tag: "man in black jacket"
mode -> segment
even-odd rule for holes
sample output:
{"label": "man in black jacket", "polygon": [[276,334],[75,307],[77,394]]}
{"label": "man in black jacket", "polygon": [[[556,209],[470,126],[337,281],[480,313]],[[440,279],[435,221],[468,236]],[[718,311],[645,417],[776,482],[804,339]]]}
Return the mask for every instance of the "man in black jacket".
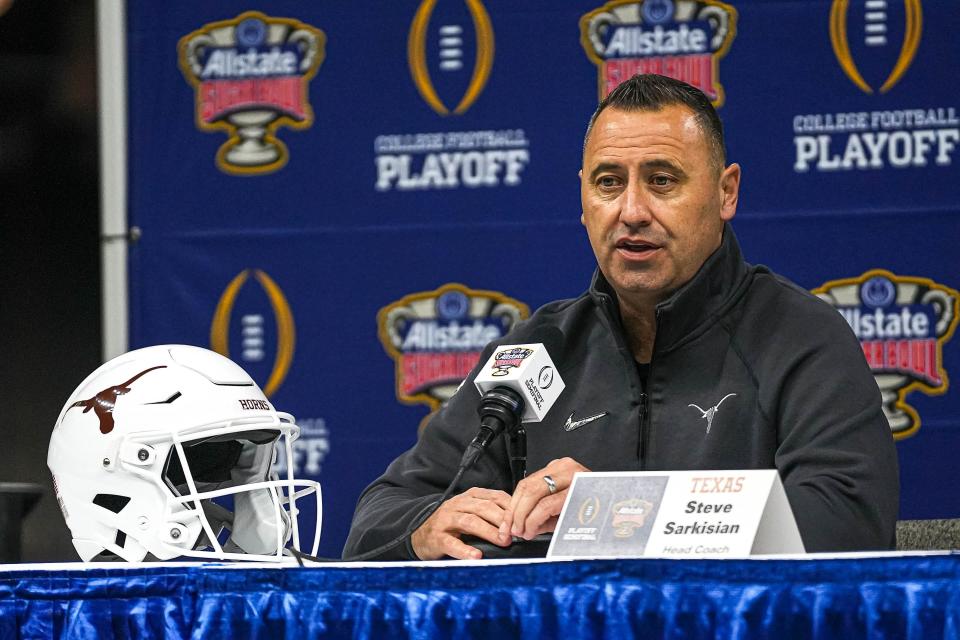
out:
{"label": "man in black jacket", "polygon": [[[460,483],[471,488],[447,501],[416,530],[408,542],[385,553],[382,558],[479,558],[480,552],[460,539],[466,534],[505,547],[515,535],[527,539],[554,528],[572,478],[577,471],[776,468],[780,473],[807,551],[892,549],[899,497],[896,450],[881,408],[879,392],[853,333],[833,308],[768,270],[744,262],[730,225],[738,203],[740,166],[726,164],[721,122],[709,101],[698,89],[666,77],[645,75],[624,82],[600,104],[587,129],[581,173],[582,218],[599,266],[589,290],[579,298],[547,304],[497,343],[513,345],[537,340],[547,327],[563,336],[554,353],[567,387],[543,422],[528,430],[528,475],[514,487],[505,443],[496,443]],[[456,395],[428,424],[415,447],[400,456],[361,496],[344,553],[346,557],[374,548],[400,534],[436,501],[454,475],[462,452],[476,431],[478,395],[472,383],[476,368]],[[485,362],[494,348],[490,345],[479,360]]]}

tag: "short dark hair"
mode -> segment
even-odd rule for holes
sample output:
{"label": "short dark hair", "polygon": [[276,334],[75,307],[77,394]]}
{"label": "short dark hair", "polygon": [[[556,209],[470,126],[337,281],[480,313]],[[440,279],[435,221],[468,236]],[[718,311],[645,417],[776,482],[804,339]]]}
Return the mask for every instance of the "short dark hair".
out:
{"label": "short dark hair", "polygon": [[726,163],[726,156],[722,123],[713,105],[704,93],[690,84],[665,76],[653,74],[637,74],[619,85],[599,103],[588,124],[584,140],[584,152],[591,132],[598,117],[606,108],[613,108],[625,111],[659,111],[665,107],[675,105],[682,105],[691,109],[700,128],[707,141],[718,170],[722,171]]}

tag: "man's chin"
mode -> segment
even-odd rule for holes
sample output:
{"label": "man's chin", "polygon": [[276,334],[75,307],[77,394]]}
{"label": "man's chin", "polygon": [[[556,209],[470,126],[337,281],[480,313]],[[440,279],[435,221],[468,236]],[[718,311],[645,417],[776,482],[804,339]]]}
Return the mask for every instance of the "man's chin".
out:
{"label": "man's chin", "polygon": [[650,277],[646,274],[639,274],[633,273],[616,275],[612,278],[607,278],[611,286],[621,299],[634,300],[638,302],[655,302],[664,297],[667,288],[662,279]]}

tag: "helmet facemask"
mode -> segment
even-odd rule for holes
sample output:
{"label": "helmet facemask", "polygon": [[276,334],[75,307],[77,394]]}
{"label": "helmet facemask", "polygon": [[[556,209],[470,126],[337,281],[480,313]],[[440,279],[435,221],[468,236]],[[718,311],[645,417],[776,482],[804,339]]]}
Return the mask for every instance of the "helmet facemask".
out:
{"label": "helmet facemask", "polygon": [[[317,523],[310,555],[316,555],[321,522],[319,485],[310,481],[295,480],[289,466],[284,480],[271,470],[277,459],[277,446],[286,447],[288,461],[292,453],[291,443],[300,434],[290,415],[280,413],[278,425],[266,425],[262,423],[218,425],[183,435],[184,440],[175,440],[169,447],[160,477],[168,493],[168,519],[184,525],[184,530],[168,541],[176,545],[181,555],[224,559],[271,560],[281,557],[283,549],[292,537],[295,548],[300,549],[300,535],[296,504],[314,492],[317,496]],[[188,540],[194,540],[189,549],[182,548]]]}

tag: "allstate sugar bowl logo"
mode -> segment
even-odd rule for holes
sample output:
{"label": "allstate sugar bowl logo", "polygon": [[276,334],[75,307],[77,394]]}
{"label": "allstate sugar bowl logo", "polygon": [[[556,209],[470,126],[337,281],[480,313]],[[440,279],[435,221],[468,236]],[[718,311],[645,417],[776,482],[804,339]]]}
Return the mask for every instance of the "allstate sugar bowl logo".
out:
{"label": "allstate sugar bowl logo", "polygon": [[723,103],[723,89],[719,81],[719,59],[726,54],[735,36],[737,15],[733,6],[714,0],[613,0],[583,16],[580,20],[581,43],[588,57],[598,66],[600,99],[604,97],[621,83],[638,73],[653,73],[669,76],[688,83],[702,90],[717,107]]}
{"label": "allstate sugar bowl logo", "polygon": [[612,524],[614,531],[614,536],[618,538],[625,538],[632,537],[637,530],[644,527],[650,515],[654,505],[650,502],[641,498],[634,498],[614,503],[612,510]]}
{"label": "allstate sugar bowl logo", "polygon": [[280,125],[303,130],[313,123],[313,114],[308,97],[308,83],[316,73],[325,55],[325,34],[317,28],[292,19],[270,17],[252,10],[229,20],[207,24],[179,40],[178,49],[181,70],[196,92],[196,123],[200,130],[226,130],[231,138],[217,151],[216,162],[222,171],[232,174],[262,174],[276,171],[287,162],[288,151],[275,134]]}
{"label": "allstate sugar bowl logo", "polygon": [[532,355],[533,350],[525,348],[515,347],[505,350],[496,352],[493,364],[491,366],[492,370],[491,375],[496,376],[505,376],[509,374],[511,369],[520,367],[525,359]]}
{"label": "allstate sugar bowl logo", "polygon": [[863,352],[881,390],[883,409],[895,438],[902,438],[915,434],[922,423],[917,411],[905,402],[907,395],[916,389],[930,395],[942,394],[948,389],[948,378],[943,366],[942,347],[952,336],[958,321],[960,295],[957,291],[926,278],[898,276],[886,270],[874,269],[856,278],[829,281],[813,292],[837,308],[860,340]]}
{"label": "allstate sugar bowl logo", "polygon": [[451,283],[434,290],[410,294],[384,307],[378,314],[379,337],[386,351],[395,362],[397,398],[407,404],[426,403],[432,411],[420,425],[425,423],[444,401],[450,398],[479,360],[482,350],[490,341],[503,337],[518,321],[529,316],[528,306],[499,292],[474,290],[460,284]]}

